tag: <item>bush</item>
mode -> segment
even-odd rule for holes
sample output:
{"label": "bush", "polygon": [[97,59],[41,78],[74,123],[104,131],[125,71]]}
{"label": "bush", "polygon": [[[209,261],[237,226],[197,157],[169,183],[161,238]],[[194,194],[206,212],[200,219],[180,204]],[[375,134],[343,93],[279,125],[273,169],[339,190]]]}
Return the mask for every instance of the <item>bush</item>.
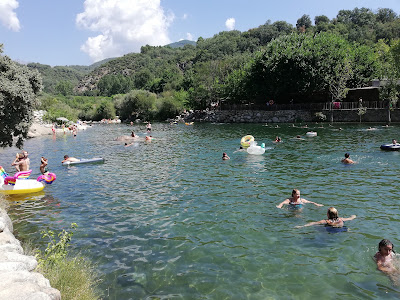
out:
{"label": "bush", "polygon": [[[59,290],[63,299],[99,299],[100,294],[97,288],[99,280],[92,264],[81,257],[71,257],[68,252],[73,232],[64,230],[57,235],[59,239],[57,242],[54,231],[42,232],[42,237],[50,240],[44,252],[37,250],[38,269],[45,277],[49,279],[51,286]],[[71,223],[71,230],[75,229],[78,225]]]}

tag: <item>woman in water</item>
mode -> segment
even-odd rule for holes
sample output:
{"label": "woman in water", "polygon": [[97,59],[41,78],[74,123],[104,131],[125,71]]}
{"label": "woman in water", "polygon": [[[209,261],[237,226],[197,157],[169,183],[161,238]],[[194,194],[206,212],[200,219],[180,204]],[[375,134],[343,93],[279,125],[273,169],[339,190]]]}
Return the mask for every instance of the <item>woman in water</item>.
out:
{"label": "woman in water", "polygon": [[393,260],[395,256],[394,247],[394,246],[389,240],[385,239],[384,239],[382,240],[381,240],[378,246],[378,252],[375,254],[374,259],[376,262],[377,266],[379,270],[385,273],[391,274],[397,271],[393,264]]}
{"label": "woman in water", "polygon": [[297,189],[293,189],[292,193],[292,197],[285,200],[283,202],[276,206],[278,208],[282,208],[283,205],[289,205],[290,208],[301,208],[303,204],[307,203],[311,203],[317,206],[323,206],[322,204],[314,203],[316,202],[309,201],[305,199],[300,197],[300,191]]}
{"label": "woman in water", "polygon": [[356,215],[353,215],[348,218],[339,218],[337,209],[333,207],[329,207],[327,214],[328,219],[320,220],[322,221],[313,222],[300,226],[296,226],[296,228],[305,227],[314,225],[323,224],[327,226],[338,228],[340,228],[344,226],[344,221],[348,221],[352,220],[356,218]]}

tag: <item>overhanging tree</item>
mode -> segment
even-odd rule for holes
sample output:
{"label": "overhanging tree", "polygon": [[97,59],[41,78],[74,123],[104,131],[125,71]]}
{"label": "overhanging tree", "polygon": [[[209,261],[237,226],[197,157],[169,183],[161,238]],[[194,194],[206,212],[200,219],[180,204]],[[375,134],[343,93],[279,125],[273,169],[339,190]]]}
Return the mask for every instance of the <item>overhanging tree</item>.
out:
{"label": "overhanging tree", "polygon": [[40,74],[35,70],[31,70],[24,66],[12,61],[9,57],[1,55],[3,45],[0,43],[0,147],[13,146],[13,139],[16,138],[16,146],[21,148],[26,137],[33,118],[33,108],[37,94],[42,90],[42,80]]}

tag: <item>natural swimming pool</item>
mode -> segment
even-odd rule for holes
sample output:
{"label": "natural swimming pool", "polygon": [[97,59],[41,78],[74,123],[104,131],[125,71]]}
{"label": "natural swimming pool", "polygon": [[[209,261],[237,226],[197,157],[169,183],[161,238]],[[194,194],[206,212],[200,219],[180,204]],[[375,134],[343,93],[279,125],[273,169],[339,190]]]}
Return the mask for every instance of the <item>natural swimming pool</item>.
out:
{"label": "natural swimming pool", "polygon": [[[60,230],[75,221],[79,227],[73,238],[74,246],[93,260],[104,275],[101,286],[106,299],[182,298],[191,299],[303,299],[338,296],[357,299],[399,298],[400,290],[387,277],[378,271],[372,259],[382,238],[389,238],[395,246],[399,244],[399,182],[400,152],[383,152],[378,147],[398,137],[400,124],[386,128],[376,125],[377,130],[365,130],[370,124],[336,124],[332,127],[308,124],[319,136],[308,138],[304,134],[311,129],[294,128],[289,124],[279,124],[279,128],[266,127],[261,124],[195,124],[191,126],[155,123],[153,127],[154,142],[146,144],[142,142],[125,148],[122,142],[113,141],[117,136],[129,134],[132,129],[144,137],[145,126],[99,125],[79,133],[77,137],[59,135],[55,138],[48,136],[28,140],[23,148],[29,152],[34,175],[38,175],[41,155],[48,157],[50,171],[57,174],[57,180],[40,194],[16,199],[9,212],[20,238],[31,238],[40,244],[40,231],[45,229]],[[324,219],[328,206],[335,206],[342,217],[357,214],[356,220],[347,222],[348,232],[330,233],[322,226],[298,228],[294,226]],[[308,203],[301,213],[277,209],[277,205],[289,196],[293,188],[301,189],[301,197],[326,205],[320,208]],[[251,133],[259,143],[265,142],[267,149],[263,156],[253,156],[237,151],[241,137]],[[85,158],[102,156],[107,160],[104,164],[63,167],[60,162],[65,154]],[[1,150],[0,164],[8,170],[17,150],[13,148]],[[357,164],[348,166],[339,163],[346,151]],[[279,135],[284,142],[277,145],[271,142]],[[221,161],[222,152],[226,152],[232,159]],[[305,141],[291,140],[295,135],[303,135]]]}

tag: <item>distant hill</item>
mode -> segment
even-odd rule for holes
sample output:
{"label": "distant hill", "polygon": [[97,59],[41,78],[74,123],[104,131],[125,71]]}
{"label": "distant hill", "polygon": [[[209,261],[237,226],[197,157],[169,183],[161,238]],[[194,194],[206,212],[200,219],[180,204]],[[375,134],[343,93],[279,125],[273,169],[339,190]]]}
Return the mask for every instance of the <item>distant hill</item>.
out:
{"label": "distant hill", "polygon": [[168,46],[172,48],[179,48],[183,47],[188,44],[194,46],[196,46],[196,42],[188,40],[183,40],[176,42],[175,42],[164,46]]}
{"label": "distant hill", "polygon": [[37,69],[41,75],[43,80],[44,90],[45,92],[54,93],[55,91],[55,86],[61,81],[70,81],[73,85],[77,85],[78,83],[83,77],[102,65],[114,59],[115,58],[108,58],[95,63],[88,66],[79,65],[57,66],[52,67],[48,65],[37,63],[28,63],[27,66],[32,69]]}

